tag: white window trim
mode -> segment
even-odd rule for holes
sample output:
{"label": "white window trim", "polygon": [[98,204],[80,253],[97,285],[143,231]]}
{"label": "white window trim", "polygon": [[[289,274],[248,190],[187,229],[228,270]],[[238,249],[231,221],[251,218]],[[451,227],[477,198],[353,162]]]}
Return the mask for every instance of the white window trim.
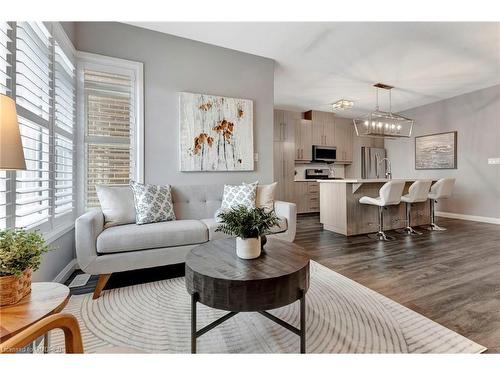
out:
{"label": "white window trim", "polygon": [[134,122],[135,126],[134,133],[133,158],[134,166],[134,180],[140,182],[144,182],[144,92],[143,63],[139,62],[90,53],[86,52],[76,51],[77,63],[77,149],[76,160],[85,161],[82,163],[78,163],[76,172],[77,176],[78,196],[76,204],[76,210],[79,215],[85,212],[85,170],[86,166],[85,147],[85,127],[86,111],[84,101],[84,84],[83,69],[88,68],[118,74],[128,75],[132,72],[134,79],[134,90],[135,94],[134,107]]}

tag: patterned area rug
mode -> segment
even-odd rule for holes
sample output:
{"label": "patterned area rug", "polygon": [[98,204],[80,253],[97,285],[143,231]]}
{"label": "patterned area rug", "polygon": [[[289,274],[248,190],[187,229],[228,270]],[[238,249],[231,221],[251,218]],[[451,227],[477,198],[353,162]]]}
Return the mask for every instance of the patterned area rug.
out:
{"label": "patterned area rug", "polygon": [[[307,353],[481,353],[486,348],[359,284],[311,260],[311,282],[307,297]],[[183,277],[105,291],[99,300],[92,300],[91,294],[72,296],[65,311],[74,314],[80,322],[86,352],[90,353],[111,347],[126,347],[147,352],[190,353],[190,297],[186,291]],[[257,313],[240,313],[198,339],[198,353],[297,353],[299,349],[299,340],[297,336]],[[299,322],[298,302],[270,312],[296,326]],[[198,304],[198,329],[226,313]],[[51,347],[63,346],[62,332],[53,331]]]}

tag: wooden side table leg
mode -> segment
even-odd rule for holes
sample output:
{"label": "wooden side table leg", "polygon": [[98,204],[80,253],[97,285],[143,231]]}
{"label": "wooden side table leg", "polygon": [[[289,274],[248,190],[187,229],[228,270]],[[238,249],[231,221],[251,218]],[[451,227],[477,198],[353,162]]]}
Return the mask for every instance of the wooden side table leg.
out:
{"label": "wooden side table leg", "polygon": [[191,353],[194,354],[196,353],[197,328],[197,324],[196,320],[197,316],[196,307],[198,297],[196,293],[191,294]]}
{"label": "wooden side table leg", "polygon": [[303,354],[306,352],[306,304],[305,295],[304,291],[301,291],[300,306],[300,353]]}

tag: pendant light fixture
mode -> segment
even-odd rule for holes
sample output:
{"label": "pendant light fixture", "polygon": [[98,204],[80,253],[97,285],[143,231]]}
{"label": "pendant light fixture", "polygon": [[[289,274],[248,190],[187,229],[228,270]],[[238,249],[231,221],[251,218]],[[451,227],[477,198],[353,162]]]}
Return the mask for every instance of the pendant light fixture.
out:
{"label": "pendant light fixture", "polygon": [[[382,83],[378,83],[373,86],[376,88],[376,110],[359,118],[353,120],[357,136],[381,138],[407,138],[411,137],[412,129],[415,121],[396,113],[392,113],[392,92],[393,86],[387,85]],[[379,108],[379,91],[380,89],[388,91],[389,95],[389,111],[381,111]]]}

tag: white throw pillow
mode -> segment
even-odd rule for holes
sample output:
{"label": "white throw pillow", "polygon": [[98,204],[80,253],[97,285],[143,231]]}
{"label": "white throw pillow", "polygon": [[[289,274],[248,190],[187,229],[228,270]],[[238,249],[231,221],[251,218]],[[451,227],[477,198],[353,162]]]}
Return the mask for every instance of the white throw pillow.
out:
{"label": "white throw pillow", "polygon": [[267,185],[258,185],[256,193],[256,207],[263,208],[267,211],[272,211],[274,208],[275,189],[278,183],[274,181],[274,183]]}
{"label": "white throw pillow", "polygon": [[228,210],[239,205],[243,205],[249,208],[255,208],[256,200],[256,193],[258,182],[253,183],[249,184],[244,183],[240,185],[224,185],[223,199],[222,200],[221,208],[215,212],[215,218],[219,220],[218,216],[220,213]]}
{"label": "white throw pillow", "polygon": [[173,207],[170,185],[156,185],[136,183],[132,181],[131,185],[134,195],[136,214],[136,224],[144,224],[167,221],[171,220],[175,220],[175,215]]}
{"label": "white throw pillow", "polygon": [[97,194],[105,220],[104,228],[108,228],[114,226],[126,224],[135,223],[136,215],[133,191],[130,186],[126,185],[122,186],[113,186],[97,185],[96,190]]}

